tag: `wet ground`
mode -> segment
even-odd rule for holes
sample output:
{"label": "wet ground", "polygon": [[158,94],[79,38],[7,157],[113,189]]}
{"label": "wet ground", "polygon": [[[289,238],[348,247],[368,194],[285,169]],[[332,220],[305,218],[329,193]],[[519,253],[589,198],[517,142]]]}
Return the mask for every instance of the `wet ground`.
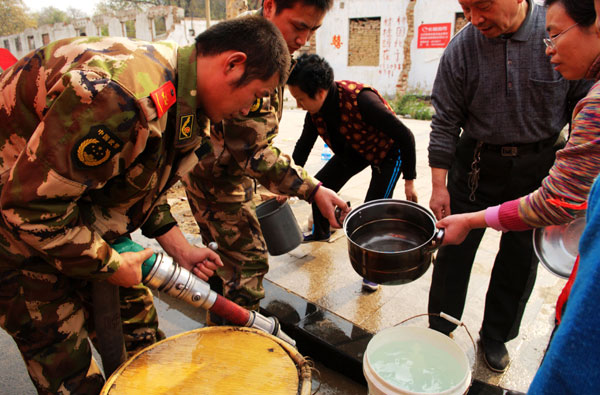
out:
{"label": "wet ground", "polygon": [[[313,375],[313,390],[320,386],[319,394],[365,394],[366,389],[357,360],[363,355],[361,349],[376,332],[410,319],[405,325],[427,326],[425,317],[411,318],[427,311],[427,298],[431,276],[431,268],[419,279],[409,284],[397,286],[383,286],[376,293],[367,293],[361,290],[361,278],[350,266],[345,236],[338,230],[329,241],[302,245],[289,253],[270,258],[271,269],[267,276],[267,297],[260,307],[291,317],[289,329],[299,340],[299,348],[303,355],[316,359],[320,377]],[[474,374],[477,386],[484,384],[526,392],[541,360],[553,325],[554,303],[565,282],[540,267],[535,288],[525,312],[519,336],[507,344],[512,360],[509,370],[502,374],[493,373],[486,368],[479,351],[475,351],[465,330],[461,328],[455,332],[455,339],[476,364]],[[486,289],[499,238],[498,232],[488,230],[477,255],[471,278],[463,321],[476,341],[481,322]],[[0,394],[28,394],[35,393],[19,354],[12,340],[4,331],[0,331],[0,349],[4,354],[0,366]],[[157,303],[162,328],[169,336],[204,325],[205,313],[190,308],[166,296],[158,296]],[[427,163],[428,121],[403,120],[415,135],[417,144],[418,174],[416,185],[421,205],[427,206],[431,190],[429,169]],[[286,109],[275,145],[290,154],[302,128],[304,111]],[[198,232],[181,189],[174,189],[168,198],[183,229],[193,240]],[[371,174],[367,169],[352,179],[340,192],[341,197],[356,207],[363,201]],[[292,201],[291,207],[300,225],[306,228],[311,207],[302,201]],[[321,167],[320,157],[322,144],[318,140],[306,166],[312,175]],[[403,199],[403,183],[399,182],[393,197]],[[347,361],[347,369],[339,366]]]}
{"label": "wet ground", "polygon": [[[350,266],[345,236],[338,230],[328,242],[314,243],[302,245],[290,253],[272,258],[268,279],[282,288],[311,302],[372,334],[427,311],[427,301],[432,269],[428,270],[421,278],[409,284],[396,286],[382,286],[380,290],[372,294],[361,291],[361,278]],[[565,282],[549,272],[540,265],[535,286],[525,312],[519,336],[506,344],[513,361],[508,370],[501,374],[491,372],[485,365],[479,350],[475,351],[470,339],[465,330],[461,328],[455,332],[455,339],[463,348],[472,360],[476,360],[474,377],[481,382],[504,388],[526,392],[543,356],[553,325],[554,304]],[[472,272],[463,321],[476,342],[482,319],[485,295],[494,259],[498,246],[500,233],[488,229],[476,257]],[[427,208],[431,191],[430,172],[427,162],[427,149],[429,130],[429,121],[403,120],[415,135],[417,147],[417,176],[416,185],[420,203]],[[304,114],[296,109],[285,112],[280,134],[275,143],[285,152],[292,152],[297,137],[300,133]],[[355,207],[362,203],[370,177],[370,170],[365,170],[348,182],[340,192],[341,197]],[[310,214],[310,206],[301,200],[291,206],[301,226],[307,226],[307,220]],[[313,175],[321,167],[320,154],[322,145],[316,145],[306,167]],[[412,319],[404,325],[427,326],[425,317]],[[403,199],[403,184],[399,181],[393,197]]]}

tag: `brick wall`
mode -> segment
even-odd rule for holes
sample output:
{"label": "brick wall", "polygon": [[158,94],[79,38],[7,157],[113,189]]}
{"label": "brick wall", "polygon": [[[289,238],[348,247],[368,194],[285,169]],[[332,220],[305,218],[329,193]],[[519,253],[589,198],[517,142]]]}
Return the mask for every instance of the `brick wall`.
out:
{"label": "brick wall", "polygon": [[406,37],[404,41],[404,50],[403,48],[404,55],[401,73],[398,82],[396,86],[397,90],[397,95],[403,95],[407,92],[408,86],[408,79],[412,63],[411,56],[411,44],[415,34],[414,11],[416,4],[416,0],[411,0],[408,4],[406,11],[407,24],[408,24]]}
{"label": "brick wall", "polygon": [[468,22],[465,17],[464,14],[465,13],[456,13],[455,16],[455,28],[454,32],[455,34],[463,28]]}
{"label": "brick wall", "polygon": [[294,53],[294,57],[298,57],[304,54],[316,54],[316,36],[317,35],[313,34],[310,39],[311,40],[307,41],[305,45],[300,48]]}
{"label": "brick wall", "polygon": [[248,11],[248,4],[247,0],[226,0],[226,19],[230,19],[234,18],[238,16],[242,13]]}
{"label": "brick wall", "polygon": [[381,25],[381,18],[361,18],[359,19],[350,19],[349,24],[348,62],[348,66],[379,66]]}

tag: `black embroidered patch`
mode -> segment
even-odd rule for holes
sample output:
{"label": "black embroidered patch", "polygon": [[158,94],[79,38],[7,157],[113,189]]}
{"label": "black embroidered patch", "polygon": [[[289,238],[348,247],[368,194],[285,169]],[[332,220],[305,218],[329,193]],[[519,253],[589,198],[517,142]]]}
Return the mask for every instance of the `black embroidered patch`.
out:
{"label": "black embroidered patch", "polygon": [[181,140],[179,141],[188,139],[192,137],[194,119],[194,115],[186,115],[181,117],[180,122],[180,127],[178,139]]}
{"label": "black embroidered patch", "polygon": [[109,128],[103,125],[91,126],[89,133],[76,143],[72,151],[72,157],[75,164],[80,167],[87,168],[91,168],[99,166],[108,161],[112,156],[121,151],[123,145],[122,141],[111,132]]}
{"label": "black embroidered patch", "polygon": [[251,117],[258,116],[261,112],[263,103],[263,99],[258,97],[250,109],[248,115],[246,116]]}

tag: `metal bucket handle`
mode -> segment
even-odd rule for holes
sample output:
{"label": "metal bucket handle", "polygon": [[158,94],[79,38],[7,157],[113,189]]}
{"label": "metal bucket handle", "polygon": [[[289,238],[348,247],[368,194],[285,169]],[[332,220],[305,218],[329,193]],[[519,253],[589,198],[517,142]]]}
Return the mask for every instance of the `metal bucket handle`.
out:
{"label": "metal bucket handle", "polygon": [[[424,316],[435,316],[440,317],[458,326],[463,326],[470,339],[474,349],[474,361],[472,369],[473,373],[471,377],[471,384],[474,379],[474,374],[477,370],[478,363],[477,352],[477,348],[474,340],[470,332],[465,324],[461,321],[445,313],[441,312],[442,313],[425,313],[412,316],[394,325],[397,326],[402,324],[412,319]],[[442,236],[443,239],[443,233]]]}

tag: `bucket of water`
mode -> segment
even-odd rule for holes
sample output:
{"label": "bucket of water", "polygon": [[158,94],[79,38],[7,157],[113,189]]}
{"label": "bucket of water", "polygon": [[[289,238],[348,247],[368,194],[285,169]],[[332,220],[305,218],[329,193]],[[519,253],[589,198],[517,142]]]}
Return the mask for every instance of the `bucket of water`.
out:
{"label": "bucket of water", "polygon": [[127,361],[116,371],[108,379],[101,393],[105,395],[132,394],[148,395],[157,394],[207,394],[224,395],[275,394],[294,394],[309,395],[311,390],[311,368],[304,358],[292,346],[273,336],[252,328],[219,326],[203,328],[186,332],[166,339],[142,350]]}
{"label": "bucket of water", "polygon": [[406,394],[425,394],[454,395],[465,394],[470,386],[472,380],[471,367],[468,357],[461,347],[451,338],[432,329],[420,327],[404,326],[395,326],[381,331],[374,336],[369,342],[363,358],[363,372],[368,384],[369,394],[373,395]]}
{"label": "bucket of water", "polygon": [[283,254],[288,252],[299,246],[302,241],[303,237],[302,233],[295,217],[288,203],[286,202],[280,203],[275,199],[271,199],[262,203],[256,208],[256,212],[269,253],[274,256]]}

